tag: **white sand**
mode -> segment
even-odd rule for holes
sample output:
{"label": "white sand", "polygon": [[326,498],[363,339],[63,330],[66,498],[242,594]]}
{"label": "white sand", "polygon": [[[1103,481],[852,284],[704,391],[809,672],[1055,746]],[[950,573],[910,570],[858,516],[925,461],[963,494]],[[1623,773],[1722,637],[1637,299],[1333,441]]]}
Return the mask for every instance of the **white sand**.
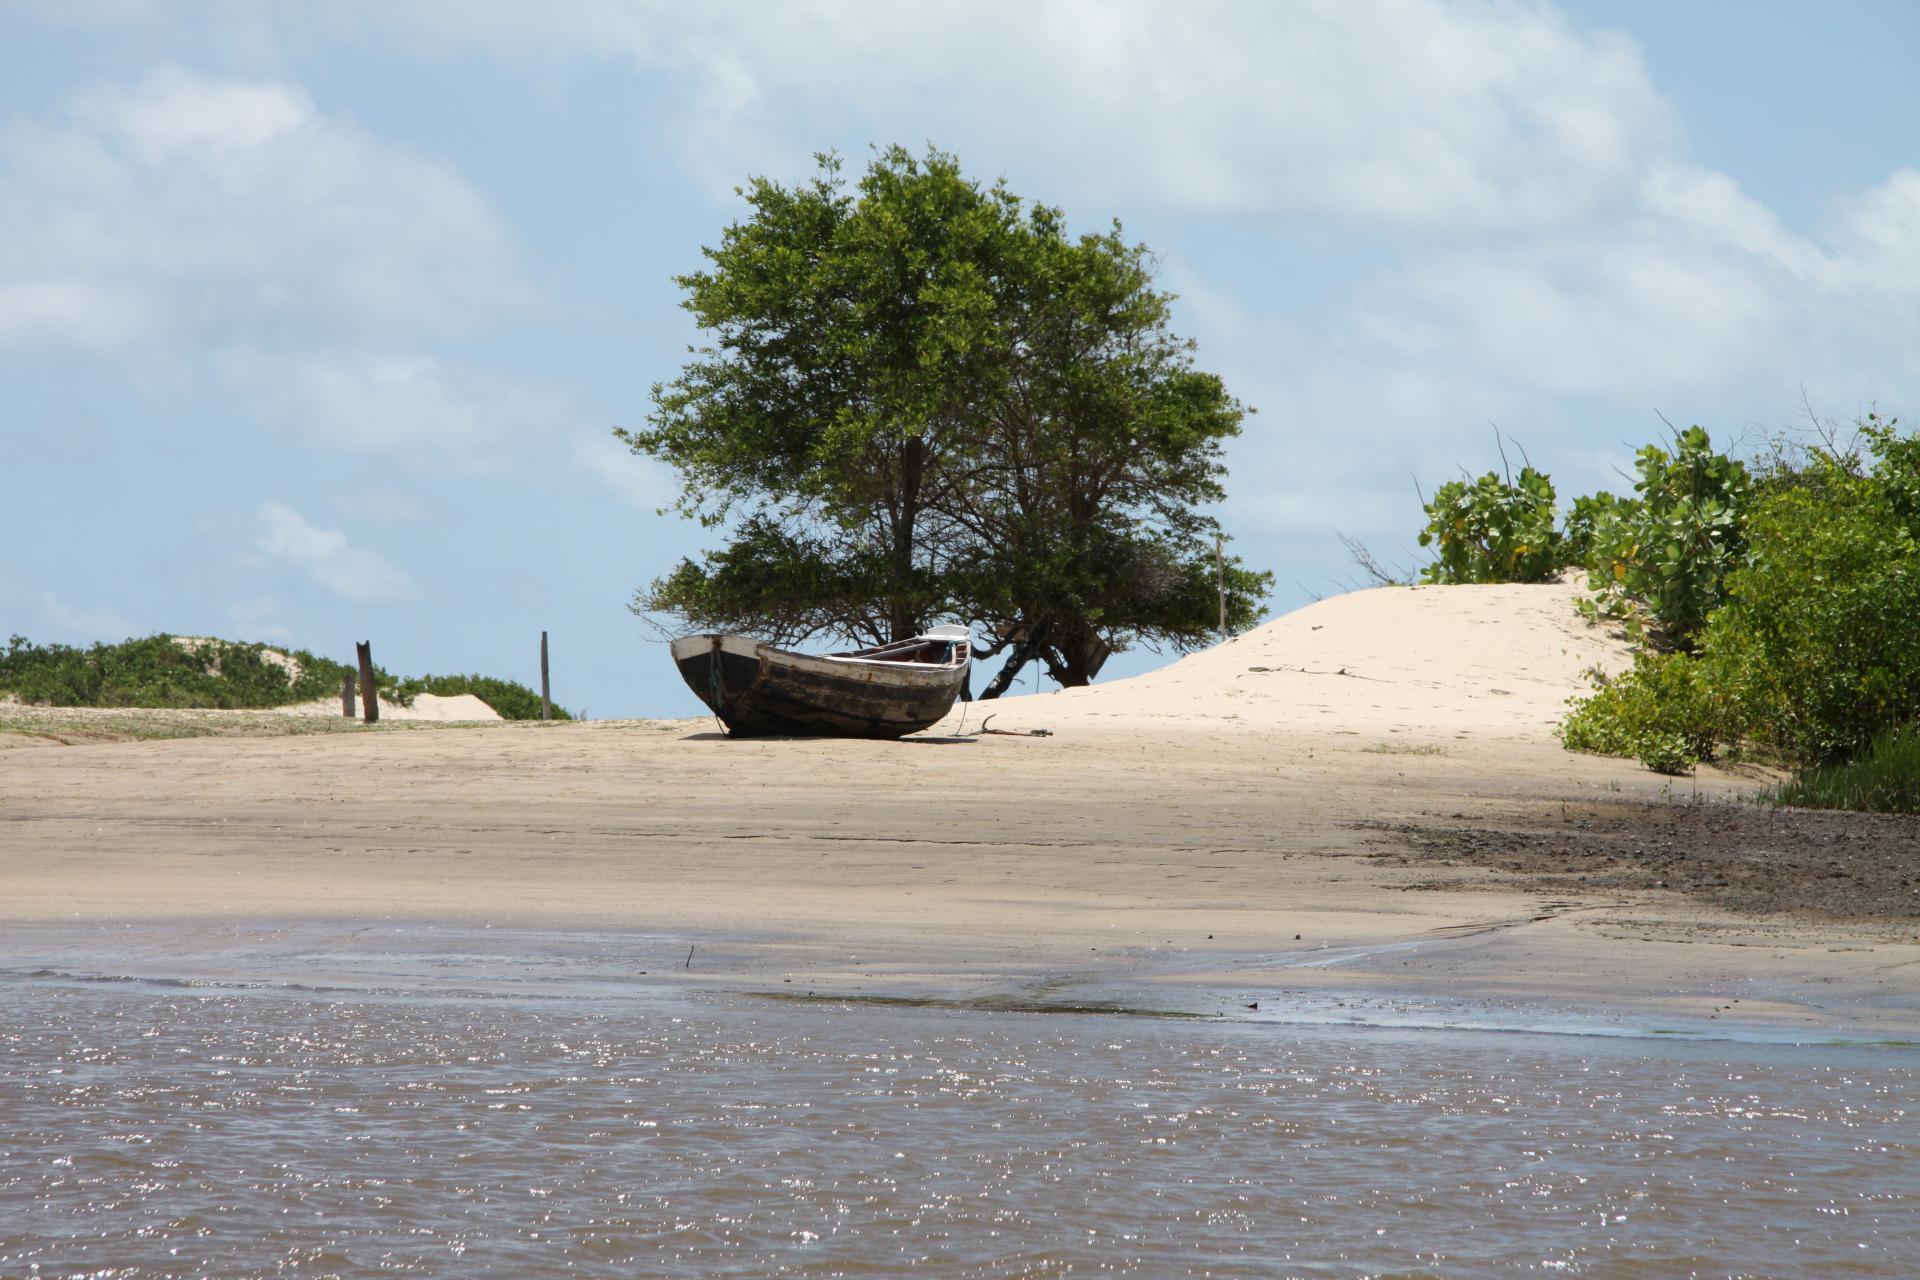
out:
{"label": "white sand", "polygon": [[[475,694],[444,696],[423,693],[415,696],[411,708],[379,698],[380,719],[384,720],[453,722],[472,721],[498,721],[504,719]],[[275,714],[341,717],[341,704],[337,697],[276,708]],[[356,709],[360,705],[356,697]]]}
{"label": "white sand", "polygon": [[1585,673],[1596,666],[1612,674],[1630,665],[1630,650],[1619,635],[1585,623],[1574,610],[1580,591],[1572,584],[1380,588],[1333,597],[1290,613],[1249,632],[1138,677],[976,706],[974,711],[1002,710],[1012,722],[1048,726],[1146,722],[1165,728],[1229,731],[1235,727],[1405,735],[1442,740],[1470,736],[1550,741],[1569,698],[1590,688]]}

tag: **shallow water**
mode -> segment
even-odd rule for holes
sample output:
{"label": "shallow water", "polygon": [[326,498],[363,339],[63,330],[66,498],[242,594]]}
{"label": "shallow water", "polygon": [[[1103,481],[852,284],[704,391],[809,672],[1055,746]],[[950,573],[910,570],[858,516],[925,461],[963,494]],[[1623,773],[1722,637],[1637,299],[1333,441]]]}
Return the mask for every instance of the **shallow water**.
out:
{"label": "shallow water", "polygon": [[0,976],[0,1276],[327,1275],[1016,1275],[1833,1275],[1920,1275],[1920,1055],[1909,1049],[1181,1018],[944,1003],[786,999],[647,984],[607,957],[634,938],[417,932],[323,955],[310,938],[263,932],[247,947],[153,932],[9,942]]}

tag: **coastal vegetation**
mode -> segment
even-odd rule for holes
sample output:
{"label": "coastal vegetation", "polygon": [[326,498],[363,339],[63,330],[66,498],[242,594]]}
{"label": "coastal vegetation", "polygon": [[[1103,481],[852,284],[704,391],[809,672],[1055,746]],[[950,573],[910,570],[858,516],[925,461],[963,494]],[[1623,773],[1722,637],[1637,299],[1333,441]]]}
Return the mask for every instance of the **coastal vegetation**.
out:
{"label": "coastal vegetation", "polygon": [[[21,703],[47,707],[242,710],[271,709],[338,696],[344,678],[358,669],[304,650],[281,650],[265,644],[163,634],[81,647],[58,644],[39,645],[15,634],[0,653],[0,695],[10,694]],[[373,670],[381,698],[408,706],[420,692],[443,696],[473,693],[506,719],[540,719],[540,695],[515,682],[476,675],[397,678],[378,666]],[[553,707],[555,719],[571,719],[563,708]]]}
{"label": "coastal vegetation", "polygon": [[1920,483],[1920,438],[1871,412],[1848,433],[1829,428],[1809,447],[1778,439],[1750,462],[1713,451],[1709,434],[1696,426],[1640,451],[1633,497],[1602,493],[1578,500],[1550,540],[1551,482],[1527,470],[1518,484],[1493,473],[1471,486],[1456,482],[1437,493],[1423,539],[1442,548],[1428,581],[1538,580],[1538,565],[1511,554],[1515,536],[1552,545],[1559,568],[1580,567],[1588,573],[1588,616],[1616,621],[1636,644],[1633,667],[1612,679],[1596,675],[1594,692],[1576,702],[1561,731],[1569,748],[1633,757],[1660,772],[1681,773],[1718,754],[1741,753],[1796,769],[1796,780],[1777,793],[1781,802],[1911,811],[1920,782],[1915,725],[1920,722]]}
{"label": "coastal vegetation", "polygon": [[[542,719],[540,694],[528,686],[512,681],[476,674],[462,675],[430,675],[403,679],[396,683],[394,700],[408,706],[419,693],[448,697],[469,694],[479,698],[504,719],[537,721]],[[573,715],[558,704],[550,704],[551,720],[570,721]]]}
{"label": "coastal vegetation", "polygon": [[1205,509],[1225,497],[1222,450],[1250,411],[1195,362],[1193,344],[1171,331],[1171,295],[1156,288],[1152,253],[1111,229],[1073,236],[1061,211],[968,179],[949,153],[882,149],[850,186],[835,155],[820,156],[817,176],[794,187],[755,178],[741,192],[751,211],[705,251],[708,267],[678,278],[686,307],[709,338],[673,380],[656,386],[647,426],[615,433],[635,450],[672,465],[680,476],[679,512],[723,533],[721,546],[680,564],[635,595],[635,612],[673,614],[694,628],[736,631],[787,645],[820,634],[872,644],[912,636],[938,620],[983,621],[990,636],[980,658],[1012,650],[991,697],[1032,659],[1063,685],[1088,684],[1108,655],[1137,643],[1186,650],[1209,642],[1222,622],[1235,629],[1253,624],[1272,577],[1219,550],[1220,525]]}

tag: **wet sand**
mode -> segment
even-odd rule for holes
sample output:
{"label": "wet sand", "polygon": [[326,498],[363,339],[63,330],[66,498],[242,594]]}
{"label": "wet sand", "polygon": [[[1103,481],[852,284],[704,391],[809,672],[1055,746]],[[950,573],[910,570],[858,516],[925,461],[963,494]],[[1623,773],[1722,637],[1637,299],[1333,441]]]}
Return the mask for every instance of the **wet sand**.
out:
{"label": "wet sand", "polygon": [[[1425,742],[1384,730],[1289,732],[1253,725],[1189,728],[1086,721],[1042,697],[1002,703],[994,727],[1053,723],[1055,737],[931,735],[898,743],[726,739],[705,721],[490,726],[429,731],[108,743],[0,753],[0,923],[52,925],[317,922],[611,930],[633,940],[633,969],[733,989],[898,996],[1047,998],[1146,990],[1177,1007],[1187,991],[1259,1001],[1432,998],[1524,1009],[1773,1026],[1781,1031],[1904,1039],[1920,1034],[1920,927],[1892,911],[1757,912],[1597,870],[1585,852],[1558,875],[1541,831],[1583,818],[1613,824],[1615,858],[1635,857],[1631,813],[1653,814],[1645,847],[1671,859],[1670,805],[1734,803],[1752,780],[1709,772],[1674,784],[1623,762],[1568,754],[1537,734],[1485,732]],[[1432,844],[1433,829],[1484,834],[1480,848]]]}

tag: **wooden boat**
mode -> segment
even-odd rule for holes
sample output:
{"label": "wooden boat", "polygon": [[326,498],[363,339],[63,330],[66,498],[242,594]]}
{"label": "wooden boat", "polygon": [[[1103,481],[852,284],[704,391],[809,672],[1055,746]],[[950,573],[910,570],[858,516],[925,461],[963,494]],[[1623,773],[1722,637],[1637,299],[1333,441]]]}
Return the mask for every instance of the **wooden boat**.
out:
{"label": "wooden boat", "polygon": [[683,637],[671,645],[676,666],[691,688],[735,736],[786,735],[894,738],[929,727],[947,714],[969,676],[971,655],[970,630],[960,626],[940,626],[911,639],[884,646],[824,655],[799,654],[738,635],[708,634]]}

